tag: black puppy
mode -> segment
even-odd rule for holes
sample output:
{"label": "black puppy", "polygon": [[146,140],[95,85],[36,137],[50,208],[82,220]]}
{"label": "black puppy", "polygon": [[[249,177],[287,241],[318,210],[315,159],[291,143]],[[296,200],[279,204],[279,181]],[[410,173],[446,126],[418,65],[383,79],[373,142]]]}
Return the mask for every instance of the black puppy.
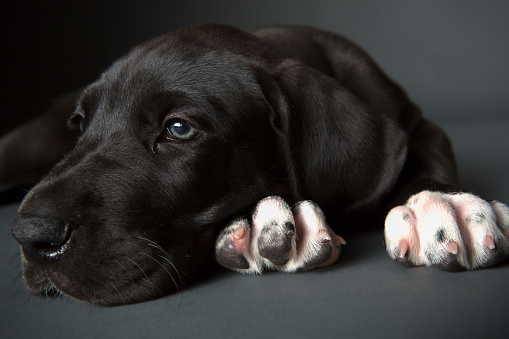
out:
{"label": "black puppy", "polygon": [[[11,233],[22,246],[24,278],[29,290],[34,294],[60,293],[93,303],[114,304],[134,302],[162,296],[189,284],[214,256],[225,266],[242,272],[259,273],[266,267],[284,271],[297,271],[330,264],[336,260],[343,240],[325,223],[325,214],[332,226],[346,224],[355,227],[361,216],[386,215],[385,232],[388,253],[404,265],[436,265],[446,269],[477,268],[493,265],[507,256],[509,249],[509,209],[501,203],[482,200],[458,187],[454,157],[447,137],[437,126],[426,120],[400,87],[391,81],[363,51],[349,41],[329,33],[306,27],[269,27],[249,33],[228,26],[202,25],[173,32],[142,44],[111,66],[96,82],[84,89],[68,124],[82,132],[73,149],[25,197]],[[6,144],[16,145],[16,131],[0,149],[0,154],[5,154]],[[13,172],[2,158],[2,173]]]}

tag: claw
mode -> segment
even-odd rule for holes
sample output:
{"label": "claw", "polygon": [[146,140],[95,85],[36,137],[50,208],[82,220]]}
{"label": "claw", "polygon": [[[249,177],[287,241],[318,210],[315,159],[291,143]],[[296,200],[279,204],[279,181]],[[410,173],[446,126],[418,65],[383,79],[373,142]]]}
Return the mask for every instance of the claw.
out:
{"label": "claw", "polygon": [[447,246],[446,248],[447,252],[454,255],[458,253],[458,246],[454,241],[450,241]]}
{"label": "claw", "polygon": [[346,245],[346,241],[340,236],[336,234],[333,234],[332,236],[335,247],[338,247],[342,245]]}
{"label": "claw", "polygon": [[409,246],[409,244],[407,240],[405,239],[401,239],[399,242],[399,258],[404,259],[408,250]]}
{"label": "claw", "polygon": [[495,244],[493,238],[491,236],[487,235],[484,240],[484,244],[488,249],[493,250],[495,249]]}
{"label": "claw", "polygon": [[338,247],[342,245],[346,245],[346,241],[340,236],[334,233],[331,234],[333,235],[329,235],[325,230],[320,230],[317,237],[319,241],[323,243],[330,242],[331,240],[334,245],[334,247]]}
{"label": "claw", "polygon": [[234,238],[237,240],[244,238],[245,234],[246,234],[245,229],[244,227],[238,227],[234,232]]}

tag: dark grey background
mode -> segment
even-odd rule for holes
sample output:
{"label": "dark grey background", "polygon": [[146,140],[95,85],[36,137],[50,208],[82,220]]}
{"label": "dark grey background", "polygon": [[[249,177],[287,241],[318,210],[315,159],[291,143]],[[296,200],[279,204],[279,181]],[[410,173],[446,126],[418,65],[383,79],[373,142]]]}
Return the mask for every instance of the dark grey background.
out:
{"label": "dark grey background", "polygon": [[46,107],[50,99],[91,82],[114,60],[137,43],[179,27],[204,22],[221,22],[247,29],[270,23],[295,23],[312,25],[340,33],[356,41],[368,51],[390,75],[404,86],[430,117],[442,120],[450,119],[465,120],[481,116],[492,119],[503,117],[509,104],[509,68],[505,66],[509,57],[509,45],[507,37],[509,30],[509,4],[505,1],[354,1],[319,0],[315,1],[288,0],[224,1],[190,0],[184,1],[81,1],[14,1],[4,5],[1,16],[2,51],[1,98],[2,132],[13,126],[28,115],[39,112]]}
{"label": "dark grey background", "polygon": [[[363,46],[391,77],[403,85],[425,113],[448,131],[455,146],[463,183],[481,194],[509,202],[508,156],[509,131],[509,42],[509,2],[503,1],[276,1],[189,1],[20,1],[3,4],[1,12],[1,83],[0,134],[43,110],[54,97],[89,83],[116,58],[137,43],[170,30],[195,23],[220,22],[247,28],[273,23],[294,23],[314,25],[343,34]],[[8,233],[17,205],[0,207],[0,334],[1,338],[34,337],[172,337],[180,338],[214,337],[332,337],[485,337],[506,333],[509,273],[508,264],[485,270],[452,274],[426,268],[405,269],[392,262],[384,253],[381,228],[350,237],[340,262],[331,268],[303,274],[269,274],[259,277],[249,277],[223,272],[180,294],[152,302],[116,308],[100,308],[66,300],[48,300],[27,296],[19,276],[19,261],[16,244]]]}

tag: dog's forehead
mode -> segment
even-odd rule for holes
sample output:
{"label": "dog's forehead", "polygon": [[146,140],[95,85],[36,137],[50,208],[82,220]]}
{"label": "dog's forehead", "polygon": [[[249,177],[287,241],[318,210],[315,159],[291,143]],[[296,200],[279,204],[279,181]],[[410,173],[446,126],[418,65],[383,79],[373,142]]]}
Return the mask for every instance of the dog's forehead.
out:
{"label": "dog's forehead", "polygon": [[[234,120],[243,120],[245,115],[255,109],[261,116],[266,109],[263,91],[257,77],[259,60],[244,55],[252,46],[256,38],[238,38],[233,45],[228,39],[229,35],[218,34],[213,38],[217,41],[212,43],[203,36],[174,34],[168,34],[138,46],[106,70],[98,80],[84,91],[79,105],[85,116],[96,117],[92,119],[91,124],[99,125],[94,130],[96,135],[102,131],[107,134],[120,129],[124,130],[130,126],[148,126],[154,128],[172,108],[176,99],[193,106],[191,110],[195,116],[204,119],[210,124],[224,127]],[[119,125],[120,120],[129,120],[129,124]]]}
{"label": "dog's forehead", "polygon": [[128,54],[118,62],[113,65],[103,76],[105,80],[112,82],[119,81],[145,86],[164,86],[164,88],[178,87],[179,89],[198,90],[205,90],[214,86],[221,87],[227,86],[233,82],[240,81],[242,85],[247,85],[244,80],[249,80],[252,66],[265,59],[262,54],[265,45],[252,34],[228,26],[218,25],[202,25],[169,33],[151,40],[136,47]]}
{"label": "dog's forehead", "polygon": [[[216,37],[217,44],[204,43],[203,37],[194,39],[189,36],[182,36],[178,34],[169,34],[150,41],[135,48],[105,71],[96,83],[92,84],[85,92],[82,101],[101,101],[101,105],[110,108],[119,104],[130,106],[143,99],[159,93],[179,92],[195,98],[214,98],[234,102],[234,97],[256,96],[261,94],[253,65],[253,60],[241,54],[235,52],[226,36]],[[235,45],[237,49],[242,49],[244,40],[238,40]]]}

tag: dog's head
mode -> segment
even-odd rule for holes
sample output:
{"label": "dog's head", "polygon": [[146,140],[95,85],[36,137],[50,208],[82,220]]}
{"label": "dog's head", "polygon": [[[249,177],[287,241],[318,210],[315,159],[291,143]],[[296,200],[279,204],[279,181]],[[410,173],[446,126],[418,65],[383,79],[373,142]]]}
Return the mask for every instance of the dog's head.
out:
{"label": "dog's head", "polygon": [[[304,194],[317,200],[330,198],[342,183],[331,181],[331,169],[337,168],[347,181],[349,173],[341,172],[343,159],[327,155],[350,143],[362,143],[362,135],[369,133],[368,121],[361,108],[354,124],[351,119],[331,121],[300,112],[342,110],[343,104],[356,111],[359,105],[330,78],[298,62],[286,61],[269,46],[250,34],[229,27],[206,25],[182,30],[162,36],[137,47],[117,62],[96,81],[85,89],[68,123],[83,132],[75,147],[23,200],[12,234],[22,246],[24,279],[33,294],[56,292],[94,303],[115,304],[145,300],[170,293],[190,283],[209,260],[218,230],[232,217],[247,210],[262,197],[277,194],[291,201]],[[316,144],[327,139],[326,130],[345,125],[342,141],[327,140],[318,154]],[[312,103],[304,97],[316,97]],[[301,120],[300,115],[312,116]],[[358,132],[358,137],[347,137]]]}

